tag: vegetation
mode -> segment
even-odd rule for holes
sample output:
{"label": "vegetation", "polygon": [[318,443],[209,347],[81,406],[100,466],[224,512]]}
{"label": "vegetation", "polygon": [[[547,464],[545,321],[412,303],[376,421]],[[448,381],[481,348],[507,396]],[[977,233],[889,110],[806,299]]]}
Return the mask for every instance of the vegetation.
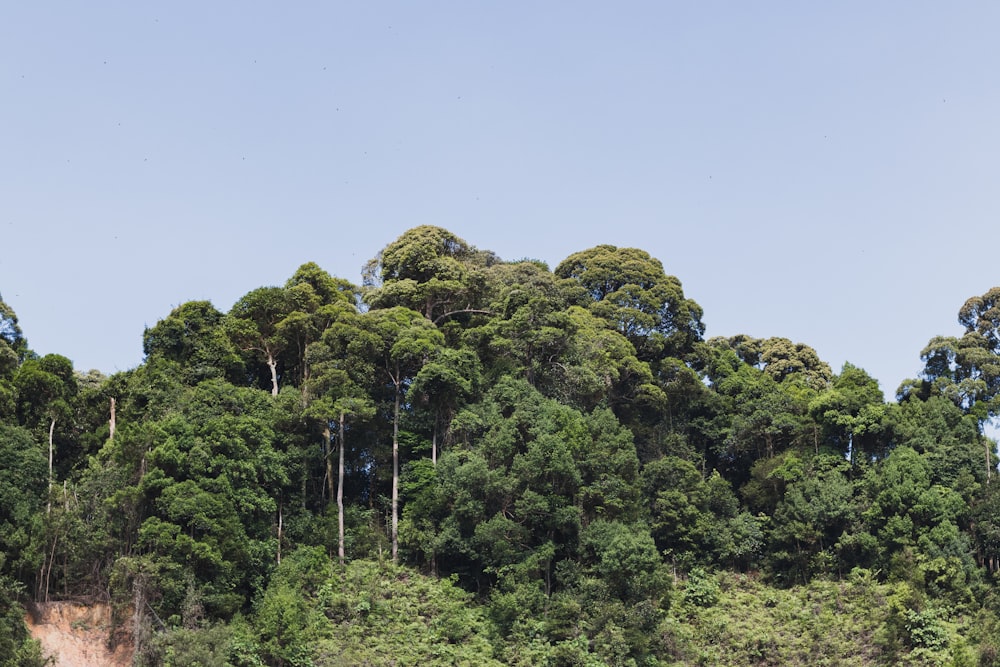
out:
{"label": "vegetation", "polygon": [[0,665],[41,665],[39,647],[27,638],[20,604],[79,598],[111,602],[118,627],[112,636],[135,646],[137,665],[323,666],[328,665],[998,665],[1000,510],[995,444],[983,431],[1000,413],[1000,287],[968,300],[959,311],[962,337],[933,337],[921,353],[926,369],[887,402],[874,378],[850,363],[835,373],[809,346],[782,338],[704,338],[703,311],[656,259],[641,250],[604,245],[573,254],[552,271],[538,260],[507,262],[435,226],[406,231],[366,265],[360,287],[306,263],[283,285],[253,288],[226,313],[205,301],[185,302],[143,333],[144,363],[112,377],[76,370],[65,356],[33,354],[12,310],[0,300]]}

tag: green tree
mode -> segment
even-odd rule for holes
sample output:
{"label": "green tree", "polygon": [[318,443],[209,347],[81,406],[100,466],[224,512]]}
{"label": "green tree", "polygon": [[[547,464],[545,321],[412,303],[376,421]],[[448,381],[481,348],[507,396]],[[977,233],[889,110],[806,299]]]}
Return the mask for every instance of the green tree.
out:
{"label": "green tree", "polygon": [[123,560],[120,565],[132,580],[146,588],[144,595],[156,608],[161,618],[184,615],[185,601],[194,591],[210,618],[226,617],[243,606],[260,589],[276,557],[277,545],[274,534],[277,505],[273,493],[289,482],[283,453],[276,447],[274,401],[256,389],[234,387],[222,380],[207,380],[185,391],[170,413],[152,423],[123,428],[104,454],[127,465],[128,484],[115,492],[113,501],[122,503],[122,513],[137,522],[134,539],[136,557]]}
{"label": "green tree", "polygon": [[[50,354],[40,358],[27,359],[20,367],[14,379],[14,383],[17,393],[17,411],[20,422],[35,433],[37,438],[46,440],[48,447],[48,474],[50,495],[55,480],[57,425],[63,426],[58,436],[69,432],[74,411],[72,406],[77,390],[76,380],[70,360],[60,355]],[[71,449],[67,441],[65,449]]]}
{"label": "green tree", "polygon": [[28,355],[27,343],[19,326],[17,317],[12,308],[0,298],[0,419],[13,414],[13,391],[5,386],[5,381],[11,377],[19,365]]}
{"label": "green tree", "polygon": [[360,319],[360,328],[366,332],[371,346],[367,353],[378,373],[387,383],[391,402],[392,428],[392,451],[391,534],[393,563],[398,560],[399,487],[399,432],[403,402],[409,387],[421,368],[438,348],[444,344],[443,336],[433,324],[417,312],[401,307],[394,307],[389,309],[371,311]]}
{"label": "green tree", "polygon": [[359,289],[346,280],[333,277],[312,261],[300,266],[286,283],[285,288],[294,307],[293,311],[278,323],[278,333],[287,342],[285,367],[301,386],[307,381],[309,368],[306,362],[306,352],[309,345],[318,340],[327,327],[346,309],[355,311],[360,298]]}
{"label": "green tree", "polygon": [[609,322],[636,347],[640,359],[647,360],[665,356],[682,357],[691,352],[693,344],[700,340],[705,328],[701,321],[702,309],[698,304],[684,296],[680,281],[675,277],[666,274],[660,261],[639,249],[602,245],[573,254],[556,267],[556,277],[575,281],[585,288],[591,299],[591,309]]}
{"label": "green tree", "polygon": [[22,580],[27,579],[41,563],[36,562],[37,550],[33,551],[30,544],[33,520],[36,513],[40,510],[46,487],[46,460],[44,450],[29,432],[19,427],[0,424],[0,576],[11,574]]}
{"label": "green tree", "polygon": [[820,424],[829,443],[840,452],[849,456],[852,462],[879,457],[885,455],[884,421],[886,409],[884,398],[877,381],[860,368],[846,362],[841,372],[834,380],[831,387],[820,393],[809,405],[809,410],[816,422]]}
{"label": "green tree", "polygon": [[[916,392],[921,399],[935,393],[946,396],[979,421],[981,427],[1000,413],[1000,287],[994,287],[981,296],[970,297],[959,311],[958,321],[966,329],[960,338],[939,336],[932,339],[920,354],[925,363],[922,382],[906,386],[900,391],[903,396]],[[995,454],[986,440],[986,478],[989,483],[995,468],[994,460]]]}
{"label": "green tree", "polygon": [[172,310],[170,314],[151,328],[147,328],[143,335],[143,349],[148,359],[160,359],[180,365],[185,383],[193,385],[204,379],[224,378],[236,383],[243,380],[244,364],[225,332],[223,325],[224,315],[208,301],[191,301],[183,304]]}
{"label": "green tree", "polygon": [[855,499],[856,491],[853,481],[849,478],[850,464],[840,456],[822,455],[810,458],[801,468],[801,474],[788,480],[785,491],[773,515],[769,528],[771,564],[777,577],[804,583],[814,574],[830,574],[836,561],[834,547],[860,509]]}
{"label": "green tree", "polygon": [[371,418],[375,413],[375,407],[363,387],[356,379],[360,380],[372,370],[371,361],[351,356],[360,344],[363,348],[366,334],[360,327],[360,316],[351,309],[344,309],[338,319],[324,333],[320,341],[311,344],[307,351],[307,362],[310,367],[308,389],[311,400],[305,412],[307,416],[318,419],[321,424],[324,438],[324,457],[326,464],[326,477],[331,487],[330,497],[334,497],[331,453],[331,424],[336,422],[338,461],[336,498],[338,513],[338,556],[340,564],[344,564],[346,555],[345,536],[344,484],[348,423],[355,424]]}
{"label": "green tree", "polygon": [[787,338],[775,337],[764,339],[756,339],[743,334],[726,339],[712,339],[712,343],[729,347],[737,352],[742,361],[758,368],[779,382],[797,378],[813,389],[820,390],[826,388],[833,378],[833,374],[828,364],[820,359],[816,351],[811,347],[802,343],[794,343]]}
{"label": "green tree", "polygon": [[481,302],[484,286],[484,270],[498,260],[492,252],[480,251],[452,233],[440,227],[424,225],[409,230],[382,250],[378,256],[369,261],[364,270],[365,299],[374,309],[401,306],[420,312],[436,324],[459,314],[483,312]]}
{"label": "green tree", "polygon": [[250,352],[263,358],[269,372],[270,388],[272,396],[277,396],[279,391],[279,362],[281,354],[289,343],[288,339],[284,336],[280,325],[292,312],[295,306],[287,289],[276,287],[262,287],[251,291],[239,299],[231,309],[225,321],[225,329],[237,347],[246,352]]}
{"label": "green tree", "polygon": [[411,396],[416,397],[419,402],[427,406],[431,414],[431,452],[432,464],[436,466],[440,439],[443,430],[444,441],[450,440],[450,421],[459,408],[477,393],[481,378],[481,365],[479,359],[471,349],[456,350],[444,347],[436,349],[414,377],[410,390]]}

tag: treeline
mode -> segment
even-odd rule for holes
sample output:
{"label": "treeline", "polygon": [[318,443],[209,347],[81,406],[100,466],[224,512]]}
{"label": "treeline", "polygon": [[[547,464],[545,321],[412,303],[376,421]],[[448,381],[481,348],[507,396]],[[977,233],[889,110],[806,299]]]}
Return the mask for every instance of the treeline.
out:
{"label": "treeline", "polygon": [[[41,657],[25,636],[18,603],[70,599],[107,601],[117,610],[114,640],[131,642],[141,665],[538,664],[561,665],[758,664],[997,664],[995,574],[1000,565],[1000,508],[994,444],[983,429],[1000,411],[1000,287],[967,301],[959,313],[962,337],[934,337],[921,353],[926,369],[887,403],[875,379],[849,363],[836,374],[809,346],[782,338],[705,338],[701,309],[657,260],[642,250],[603,245],[574,254],[551,270],[539,260],[504,261],[440,228],[423,225],[405,233],[365,266],[361,287],[305,263],[282,285],[251,290],[225,313],[206,301],[184,303],[143,333],[144,363],[111,377],[76,371],[65,356],[33,354],[12,310],[0,301],[0,657],[0,665],[38,665]],[[746,631],[726,634],[725,623],[746,614]],[[795,616],[798,603],[815,613]]]}

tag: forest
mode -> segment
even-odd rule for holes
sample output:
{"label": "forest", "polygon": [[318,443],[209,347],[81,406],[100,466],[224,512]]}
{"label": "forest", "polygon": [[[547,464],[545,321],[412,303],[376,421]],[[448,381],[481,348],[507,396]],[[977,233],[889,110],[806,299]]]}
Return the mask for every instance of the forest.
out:
{"label": "forest", "polygon": [[809,345],[780,337],[706,338],[702,310],[658,260],[640,249],[602,245],[570,255],[553,270],[540,260],[503,260],[437,226],[419,226],[400,235],[365,265],[360,286],[306,262],[282,285],[252,288],[225,313],[208,301],[184,302],[142,333],[143,363],[111,376],[77,369],[64,355],[34,354],[13,310],[0,299],[0,667],[41,667],[46,660],[24,624],[25,608],[62,599],[109,604],[115,620],[107,641],[131,646],[138,667],[315,667],[341,665],[955,665],[1000,665],[1000,483],[990,426],[1000,413],[1000,286],[957,305],[962,336],[932,336],[919,354],[925,370],[887,399],[875,378],[850,363],[835,371]]}

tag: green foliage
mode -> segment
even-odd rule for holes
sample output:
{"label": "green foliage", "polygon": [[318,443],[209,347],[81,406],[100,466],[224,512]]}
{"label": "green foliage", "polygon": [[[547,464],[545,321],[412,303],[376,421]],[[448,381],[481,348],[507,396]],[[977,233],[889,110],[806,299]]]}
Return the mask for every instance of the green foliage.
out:
{"label": "green foliage", "polygon": [[492,649],[488,636],[488,625],[482,611],[470,605],[471,597],[448,581],[428,578],[404,568],[367,561],[353,561],[343,569],[337,567],[319,551],[300,549],[285,559],[277,570],[253,617],[253,624],[259,639],[259,656],[266,665],[372,665],[389,663],[431,665],[486,665],[501,664],[491,660]]}
{"label": "green foliage", "polygon": [[112,377],[76,371],[64,356],[31,354],[13,311],[0,300],[0,662],[37,665],[37,646],[26,640],[18,602],[31,591],[38,600],[110,596],[119,632],[130,633],[138,664],[268,666],[399,664],[624,665],[687,664],[995,664],[1000,533],[995,444],[983,429],[1000,411],[1000,287],[967,301],[959,313],[962,337],[934,337],[923,352],[926,370],[887,405],[875,379],[849,363],[836,376],[811,347],[782,337],[703,339],[702,310],[646,251],[603,245],[573,254],[551,271],[539,261],[503,262],[439,227],[421,225],[386,246],[365,268],[363,290],[304,263],[283,286],[252,288],[225,315],[205,300],[183,303],[143,334],[144,363]]}
{"label": "green foliage", "polygon": [[575,253],[559,264],[555,271],[556,277],[577,281],[593,300],[591,307],[595,314],[607,320],[637,348],[640,359],[651,359],[662,355],[680,357],[688,353],[704,332],[704,326],[701,322],[702,309],[692,300],[685,298],[679,279],[666,274],[661,263],[643,250],[601,245],[589,250]]}
{"label": "green foliage", "polygon": [[24,609],[18,601],[24,594],[23,587],[8,577],[0,575],[0,667],[43,667],[49,663],[43,657],[38,642],[29,638],[25,620]]}
{"label": "green foliage", "polygon": [[[18,319],[13,309],[3,301],[0,295],[0,379],[10,376],[27,356],[28,352],[27,342],[18,323]],[[5,413],[0,409],[0,416]],[[0,403],[0,408],[4,405]]]}
{"label": "green foliage", "polygon": [[804,586],[777,589],[743,575],[721,574],[711,580],[712,594],[704,595],[705,575],[692,573],[682,595],[706,601],[678,606],[658,625],[656,640],[661,656],[671,664],[782,665],[934,665],[973,664],[966,640],[974,630],[975,621],[944,609],[921,606],[920,597],[906,584],[879,584],[871,571],[856,570],[844,581],[817,579]]}
{"label": "green foliage", "polygon": [[221,378],[238,381],[244,373],[244,364],[226,334],[223,324],[224,315],[207,301],[191,301],[177,307],[169,315],[151,328],[147,328],[143,335],[143,349],[148,358],[157,358],[178,364],[184,382],[192,385],[204,379]]}
{"label": "green foliage", "polygon": [[15,574],[22,579],[39,565],[30,546],[33,516],[41,507],[46,491],[46,457],[41,447],[25,429],[0,424],[0,554],[0,574]]}

